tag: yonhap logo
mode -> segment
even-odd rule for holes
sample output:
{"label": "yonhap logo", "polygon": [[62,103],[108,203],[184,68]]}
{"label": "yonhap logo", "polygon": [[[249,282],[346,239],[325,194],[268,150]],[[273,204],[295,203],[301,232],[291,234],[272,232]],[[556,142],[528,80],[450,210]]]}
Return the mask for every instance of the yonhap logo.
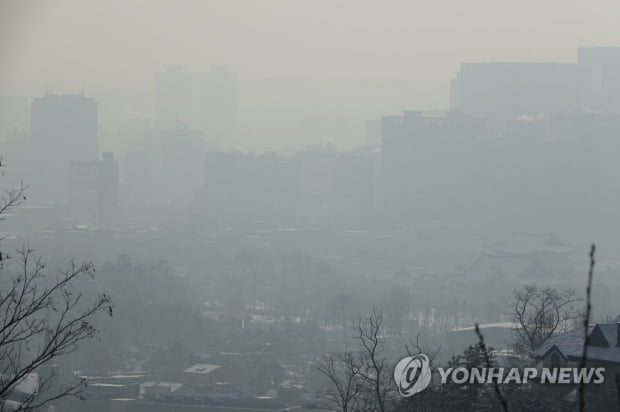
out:
{"label": "yonhap logo", "polygon": [[394,380],[398,388],[400,395],[404,397],[409,397],[426,389],[430,383],[432,376],[429,359],[425,354],[420,354],[415,356],[411,356],[401,359],[396,365],[394,369]]}
{"label": "yonhap logo", "polygon": [[[569,367],[551,368],[543,367],[509,368],[499,367],[474,367],[469,369],[464,367],[435,368],[441,378],[440,384],[452,383],[457,385],[476,384],[527,384],[532,381],[536,381],[542,384],[601,384],[605,382],[605,367],[591,368],[573,368]],[[405,357],[396,364],[393,375],[399,394],[403,397],[410,397],[426,389],[431,384],[432,374],[429,358],[423,354]]]}

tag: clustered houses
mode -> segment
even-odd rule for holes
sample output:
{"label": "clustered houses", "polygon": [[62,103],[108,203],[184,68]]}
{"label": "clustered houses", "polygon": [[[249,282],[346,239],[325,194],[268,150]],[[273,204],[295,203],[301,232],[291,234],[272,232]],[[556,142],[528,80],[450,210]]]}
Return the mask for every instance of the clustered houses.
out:
{"label": "clustered houses", "polygon": [[148,376],[139,374],[113,375],[102,377],[86,377],[88,384],[83,394],[84,400],[66,405],[70,411],[79,411],[87,409],[92,412],[133,412],[160,411],[173,412],[190,411],[221,412],[284,411],[293,410],[300,412],[307,410],[291,399],[282,400],[274,389],[261,396],[253,395],[251,390],[240,385],[230,383],[226,381],[231,375],[229,368],[221,365],[198,363],[183,370],[169,380],[163,381],[150,379]]}

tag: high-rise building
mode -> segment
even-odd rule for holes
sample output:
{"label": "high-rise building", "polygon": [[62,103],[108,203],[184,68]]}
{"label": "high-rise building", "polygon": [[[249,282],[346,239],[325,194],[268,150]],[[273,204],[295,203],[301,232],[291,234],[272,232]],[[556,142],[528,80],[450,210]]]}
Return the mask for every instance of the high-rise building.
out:
{"label": "high-rise building", "polygon": [[71,161],[68,165],[68,183],[66,201],[68,216],[69,220],[77,224],[96,226],[99,222],[99,201],[100,163],[96,160],[91,161]]}
{"label": "high-rise building", "polygon": [[394,223],[417,221],[427,221],[437,218],[444,206],[454,204],[460,189],[457,182],[464,177],[463,170],[459,170],[461,165],[469,163],[475,164],[475,141],[488,135],[485,122],[460,112],[437,112],[405,111],[403,115],[383,117],[381,127],[382,138],[381,147],[381,206],[387,219]]}
{"label": "high-rise building", "polygon": [[133,205],[139,205],[152,200],[153,178],[152,155],[146,151],[129,151],[126,155],[123,167],[123,192],[125,200]]}
{"label": "high-rise building", "polygon": [[253,154],[244,154],[237,152],[210,152],[205,155],[204,168],[204,183],[201,202],[201,213],[211,219],[226,223],[256,221],[284,224],[290,224],[294,215],[298,191],[298,167],[295,161],[273,153]]}
{"label": "high-rise building", "polygon": [[503,130],[507,121],[523,115],[529,116],[542,114],[547,115],[577,111],[581,108],[581,77],[578,65],[573,63],[490,63],[463,63],[460,70],[452,81],[450,87],[450,110],[459,110],[476,117],[488,120],[489,126],[495,129]]}
{"label": "high-rise building", "polygon": [[61,189],[67,178],[69,162],[97,161],[98,157],[98,107],[95,100],[81,95],[63,95],[47,94],[34,100],[31,109],[31,137],[34,159],[37,169],[43,171],[32,182],[33,194],[52,200],[62,199],[65,193]]}
{"label": "high-rise building", "polygon": [[207,73],[200,74],[199,84],[200,116],[199,123],[200,127],[205,133],[207,140],[218,143],[229,143],[231,139],[235,137],[237,116],[237,88],[236,75],[223,67],[214,67]]}
{"label": "high-rise building", "polygon": [[101,160],[87,161],[70,161],[68,169],[68,187],[67,204],[68,218],[75,223],[88,225],[113,224],[119,218],[118,195],[118,177],[119,165],[112,152],[104,152]]}
{"label": "high-rise building", "polygon": [[164,204],[189,204],[202,184],[203,178],[204,156],[204,136],[201,131],[184,128],[167,128],[163,129],[147,128],[145,132],[145,142],[152,154],[153,164],[154,200]]}
{"label": "high-rise building", "polygon": [[305,150],[295,155],[299,163],[299,199],[297,207],[298,222],[305,226],[319,226],[339,227],[349,229],[367,227],[374,207],[375,172],[376,164],[374,151],[361,150],[346,152],[341,152],[325,147],[316,147]]}

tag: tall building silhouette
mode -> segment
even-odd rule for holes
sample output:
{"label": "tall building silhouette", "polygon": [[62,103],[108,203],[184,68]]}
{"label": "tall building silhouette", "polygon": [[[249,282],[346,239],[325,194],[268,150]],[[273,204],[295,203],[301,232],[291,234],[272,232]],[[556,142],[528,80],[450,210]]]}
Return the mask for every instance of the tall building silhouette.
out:
{"label": "tall building silhouette", "polygon": [[382,117],[381,127],[381,206],[388,222],[400,224],[415,221],[430,221],[437,218],[442,212],[441,205],[452,205],[459,190],[457,180],[462,178],[463,173],[459,166],[472,150],[472,143],[487,134],[485,121],[470,116],[460,112],[439,112],[405,111],[402,115]]}
{"label": "tall building silhouette", "polygon": [[103,152],[101,160],[77,161],[69,161],[67,178],[68,186],[66,205],[71,220],[76,223],[93,226],[115,224],[119,217],[118,192],[118,179],[119,165],[112,152]]}
{"label": "tall building silhouette", "polygon": [[151,153],[144,151],[129,151],[126,155],[123,167],[124,173],[123,172],[124,195],[128,201],[134,204],[140,204],[151,200],[153,187],[153,174],[152,157]]}
{"label": "tall building silhouette", "polygon": [[547,115],[577,111],[581,106],[581,77],[578,65],[573,63],[502,63],[491,62],[487,63],[463,63],[460,70],[452,81],[450,87],[450,110],[459,110],[476,117],[488,120],[490,128],[503,130],[507,121],[523,115],[529,116],[542,114]]}
{"label": "tall building silhouette", "polygon": [[32,101],[31,112],[31,139],[34,159],[37,169],[43,171],[31,182],[35,187],[33,193],[51,200],[62,199],[65,193],[63,187],[69,172],[68,166],[70,162],[79,161],[96,161],[98,157],[98,106],[95,100],[81,95],[65,95],[47,94]]}
{"label": "tall building silhouette", "polygon": [[277,222],[281,224],[290,224],[294,213],[298,189],[298,166],[294,160],[280,156],[274,153],[244,154],[237,152],[208,152],[204,158],[204,182],[200,204],[201,212],[207,218],[226,223],[245,221]]}
{"label": "tall building silhouette", "polygon": [[73,161],[69,162],[67,175],[66,210],[72,222],[78,224],[92,226],[97,226],[99,223],[99,204],[100,162],[96,160],[91,161]]}
{"label": "tall building silhouette", "polygon": [[147,146],[152,154],[153,176],[152,175],[154,186],[153,190],[154,200],[162,204],[188,204],[202,184],[204,165],[204,136],[202,131],[179,127],[177,128],[146,128],[145,133],[145,141]]}

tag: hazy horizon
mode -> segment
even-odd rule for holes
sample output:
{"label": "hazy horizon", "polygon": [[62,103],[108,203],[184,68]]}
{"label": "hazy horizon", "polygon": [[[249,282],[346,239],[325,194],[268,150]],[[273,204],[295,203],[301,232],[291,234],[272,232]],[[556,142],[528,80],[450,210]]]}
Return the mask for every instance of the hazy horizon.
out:
{"label": "hazy horizon", "polygon": [[[0,52],[5,58],[0,70],[0,94],[25,95],[32,98],[46,93],[84,93],[98,99],[101,108],[100,125],[103,131],[115,129],[124,117],[152,118],[153,78],[167,65],[182,65],[187,71],[202,72],[215,65],[227,66],[238,75],[238,109],[243,137],[232,144],[243,149],[289,150],[325,140],[347,148],[363,142],[363,121],[407,109],[446,109],[449,97],[449,82],[464,61],[543,61],[574,62],[579,46],[615,46],[613,39],[620,38],[620,4],[612,1],[580,2],[489,1],[449,2],[392,1],[388,2],[266,1],[261,2],[165,1],[104,2],[67,0],[44,2],[8,1],[0,2]],[[321,119],[328,117],[341,124],[339,136],[294,136],[304,118]]]}

